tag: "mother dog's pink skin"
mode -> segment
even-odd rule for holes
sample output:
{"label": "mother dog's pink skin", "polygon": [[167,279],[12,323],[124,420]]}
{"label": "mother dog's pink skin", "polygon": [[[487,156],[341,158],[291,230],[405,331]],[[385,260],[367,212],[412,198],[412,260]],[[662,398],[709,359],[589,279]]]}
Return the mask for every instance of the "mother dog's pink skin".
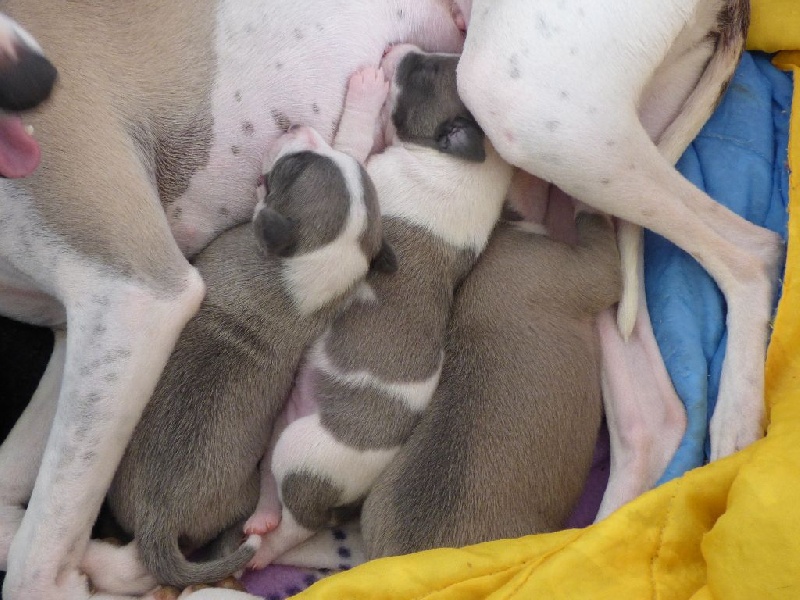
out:
{"label": "mother dog's pink skin", "polygon": [[387,44],[408,41],[431,50],[458,52],[464,38],[454,21],[449,0],[297,0],[291,3],[278,0],[156,0],[44,3],[39,0],[8,0],[3,9],[30,30],[60,69],[60,86],[47,105],[26,119],[33,125],[44,156],[38,170],[28,179],[0,183],[0,314],[57,329],[53,357],[29,407],[0,451],[0,564],[9,568],[2,596],[7,600],[89,598],[87,583],[77,569],[93,521],[124,448],[182,327],[196,310],[205,292],[202,280],[186,259],[222,230],[250,218],[255,202],[254,190],[264,149],[291,123],[309,124],[331,140],[341,110],[348,76],[363,65],[377,65]]}

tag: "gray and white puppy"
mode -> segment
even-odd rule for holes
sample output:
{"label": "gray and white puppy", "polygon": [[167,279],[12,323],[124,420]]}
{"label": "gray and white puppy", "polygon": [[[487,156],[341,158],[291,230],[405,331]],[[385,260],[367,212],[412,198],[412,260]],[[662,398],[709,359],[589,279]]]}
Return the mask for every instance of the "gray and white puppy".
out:
{"label": "gray and white puppy", "polygon": [[448,331],[442,379],[430,406],[391,465],[382,473],[362,507],[362,529],[370,558],[409,553],[437,547],[458,546],[555,530],[562,527],[579,497],[589,469],[602,412],[599,347],[593,324],[597,314],[620,300],[621,274],[613,225],[603,216],[582,214],[577,217],[579,244],[574,247],[534,233],[530,223],[500,223],[480,260],[458,291]]}
{"label": "gray and white puppy", "polygon": [[288,396],[303,352],[324,330],[350,292],[366,274],[371,263],[386,265],[375,188],[358,161],[329,147],[315,130],[297,126],[279,140],[274,162],[266,180],[268,194],[257,207],[253,222],[223,233],[198,256],[195,263],[209,290],[198,312],[183,331],[120,464],[108,494],[110,509],[124,530],[134,536],[134,543],[120,550],[104,548],[105,553],[127,553],[133,564],[139,556],[146,572],[140,577],[101,571],[118,557],[91,556],[92,579],[120,592],[122,577],[129,577],[133,593],[152,583],[145,575],[149,572],[158,582],[180,587],[219,580],[244,567],[261,541],[255,535],[231,554],[206,562],[188,562],[183,553],[200,548],[227,530],[217,542],[219,554],[240,543],[242,522],[254,510],[259,494],[258,463],[266,449],[272,425]]}
{"label": "gray and white puppy", "polygon": [[411,432],[437,386],[442,365],[444,337],[455,290],[482,251],[499,216],[511,176],[511,167],[498,156],[458,97],[456,86],[457,55],[427,54],[406,46],[392,48],[382,65],[391,82],[390,101],[389,147],[369,160],[366,168],[377,188],[385,236],[397,254],[399,270],[391,277],[371,272],[359,293],[310,351],[294,394],[273,436],[274,447],[269,459],[275,481],[264,481],[256,526],[246,530],[265,536],[251,566],[261,567],[336,519],[337,509],[359,502]]}

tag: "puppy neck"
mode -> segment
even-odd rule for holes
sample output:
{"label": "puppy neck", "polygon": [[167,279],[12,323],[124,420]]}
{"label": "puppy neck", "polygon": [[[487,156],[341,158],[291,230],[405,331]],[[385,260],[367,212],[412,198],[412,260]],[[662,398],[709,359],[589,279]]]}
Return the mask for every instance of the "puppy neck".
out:
{"label": "puppy neck", "polygon": [[512,167],[502,159],[487,142],[486,161],[479,163],[468,162],[420,145],[402,143],[389,147],[383,154],[375,156],[368,165],[368,171],[377,189],[382,215],[398,217],[423,228],[457,248],[481,252],[500,214],[511,179]]}

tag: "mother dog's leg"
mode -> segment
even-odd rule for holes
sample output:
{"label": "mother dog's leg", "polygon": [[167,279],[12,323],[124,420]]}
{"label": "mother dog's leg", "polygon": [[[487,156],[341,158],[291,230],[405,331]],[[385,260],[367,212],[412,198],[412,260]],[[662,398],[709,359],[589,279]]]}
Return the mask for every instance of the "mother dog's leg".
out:
{"label": "mother dog's leg", "polygon": [[[92,525],[125,446],[183,326],[196,311],[205,291],[199,275],[185,260],[172,237],[158,199],[153,176],[128,132],[110,114],[76,109],[76,114],[61,114],[41,123],[43,154],[49,159],[30,179],[3,184],[0,206],[5,218],[0,227],[0,252],[16,269],[60,301],[66,312],[66,357],[58,404],[33,493],[8,555],[8,572],[3,591],[4,600],[88,597],[88,590],[77,571]],[[71,108],[61,104],[58,110],[67,113]]]}
{"label": "mother dog's leg", "polygon": [[[637,115],[639,96],[692,16],[667,3],[643,4],[626,0],[616,0],[601,7],[592,2],[536,4],[518,0],[475,3],[459,70],[459,87],[464,100],[500,152],[508,161],[548,180],[585,203],[658,232],[694,256],[716,280],[727,300],[729,341],[716,414],[712,422],[712,457],[724,456],[756,440],[763,432],[763,369],[772,291],[781,250],[779,237],[740,218],[686,181],[660,153],[649,137]],[[729,6],[730,0],[721,0],[715,7]]]}
{"label": "mother dog's leg", "polygon": [[47,367],[31,400],[0,448],[0,570],[5,570],[9,547],[25,513],[24,507],[30,497],[41,462],[45,446],[54,416],[63,374],[66,351],[66,331],[56,330],[53,349]]}
{"label": "mother dog's leg", "polygon": [[[636,294],[628,294],[632,304],[638,304],[633,327],[626,328],[625,320],[633,315],[630,307],[619,306],[617,329],[611,310],[600,316],[597,323],[603,350],[603,395],[611,443],[611,464],[609,481],[597,515],[598,521],[652,487],[671,461],[684,435],[687,420],[685,410],[675,391],[655,340],[645,299],[641,228],[625,221],[620,228],[620,241],[624,272],[631,277],[627,284],[635,287]],[[700,10],[695,22],[705,22],[704,26],[684,30],[644,91],[639,109],[642,124],[664,158],[674,165],[711,115],[727,82],[732,78],[744,40],[746,14],[741,15],[740,27],[729,27],[725,36],[708,36],[705,32],[716,28],[717,8],[709,5],[704,13]],[[626,251],[631,264],[625,265]]]}

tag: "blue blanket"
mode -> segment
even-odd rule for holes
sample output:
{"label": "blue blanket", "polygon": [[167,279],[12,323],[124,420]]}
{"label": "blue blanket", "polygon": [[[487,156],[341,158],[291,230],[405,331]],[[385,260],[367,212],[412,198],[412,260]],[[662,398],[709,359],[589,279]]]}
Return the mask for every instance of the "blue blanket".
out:
{"label": "blue blanket", "polygon": [[[751,221],[786,236],[788,196],[788,171],[787,160],[789,115],[793,87],[791,76],[771,66],[769,55],[746,52],[720,106],[678,163],[678,168],[687,178],[720,202]],[[645,236],[645,283],[647,300],[656,339],[677,392],[686,406],[689,426],[677,452],[659,483],[665,482],[708,461],[708,426],[718,391],[721,366],[726,347],[725,302],[716,285],[694,259],[657,235],[647,232]]]}

